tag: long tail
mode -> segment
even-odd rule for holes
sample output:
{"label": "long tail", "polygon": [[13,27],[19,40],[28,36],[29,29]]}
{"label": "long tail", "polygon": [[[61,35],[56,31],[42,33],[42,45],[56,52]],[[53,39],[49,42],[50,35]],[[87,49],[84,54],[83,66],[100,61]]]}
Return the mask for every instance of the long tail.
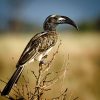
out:
{"label": "long tail", "polygon": [[18,80],[23,70],[24,66],[19,66],[14,73],[8,82],[7,85],[6,85],[1,93],[2,97],[4,95],[8,95],[13,86]]}

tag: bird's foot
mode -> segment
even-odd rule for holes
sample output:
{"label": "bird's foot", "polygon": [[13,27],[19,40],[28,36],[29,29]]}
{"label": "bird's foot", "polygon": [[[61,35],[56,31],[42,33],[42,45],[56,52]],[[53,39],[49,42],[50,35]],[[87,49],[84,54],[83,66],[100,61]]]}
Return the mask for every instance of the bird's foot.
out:
{"label": "bird's foot", "polygon": [[17,85],[15,82],[14,86],[16,87]]}
{"label": "bird's foot", "polygon": [[39,66],[46,65],[47,64],[44,60],[46,59],[48,55],[44,55],[46,56],[43,56],[41,61],[39,62]]}
{"label": "bird's foot", "polygon": [[46,65],[46,62],[42,61],[40,61],[39,64],[39,66]]}

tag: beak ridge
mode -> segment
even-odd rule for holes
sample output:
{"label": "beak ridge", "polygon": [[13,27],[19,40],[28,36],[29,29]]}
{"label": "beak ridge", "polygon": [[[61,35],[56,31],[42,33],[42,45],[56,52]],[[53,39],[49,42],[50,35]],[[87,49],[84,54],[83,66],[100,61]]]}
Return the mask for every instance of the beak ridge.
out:
{"label": "beak ridge", "polygon": [[68,17],[64,16],[62,16],[58,19],[62,20],[61,23],[62,21],[62,25],[63,23],[72,25],[74,27],[78,30],[79,30],[78,27],[75,22]]}

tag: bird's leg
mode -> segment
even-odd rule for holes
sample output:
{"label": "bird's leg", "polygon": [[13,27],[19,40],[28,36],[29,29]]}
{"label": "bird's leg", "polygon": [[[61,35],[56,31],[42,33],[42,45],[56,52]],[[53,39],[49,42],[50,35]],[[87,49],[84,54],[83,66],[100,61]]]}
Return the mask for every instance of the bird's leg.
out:
{"label": "bird's leg", "polygon": [[44,55],[39,63],[39,66],[46,65],[46,62],[44,61],[47,57],[49,55],[45,55],[45,57]]}

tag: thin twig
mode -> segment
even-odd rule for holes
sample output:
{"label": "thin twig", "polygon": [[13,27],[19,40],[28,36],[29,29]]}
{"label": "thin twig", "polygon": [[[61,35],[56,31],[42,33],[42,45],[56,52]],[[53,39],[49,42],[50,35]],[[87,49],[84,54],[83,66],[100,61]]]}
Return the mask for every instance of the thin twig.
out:
{"label": "thin twig", "polygon": [[36,79],[37,80],[38,79],[34,71],[31,71],[34,76]]}
{"label": "thin twig", "polygon": [[67,89],[59,96],[51,99],[54,100],[59,99],[66,94],[66,93],[68,89]]}

